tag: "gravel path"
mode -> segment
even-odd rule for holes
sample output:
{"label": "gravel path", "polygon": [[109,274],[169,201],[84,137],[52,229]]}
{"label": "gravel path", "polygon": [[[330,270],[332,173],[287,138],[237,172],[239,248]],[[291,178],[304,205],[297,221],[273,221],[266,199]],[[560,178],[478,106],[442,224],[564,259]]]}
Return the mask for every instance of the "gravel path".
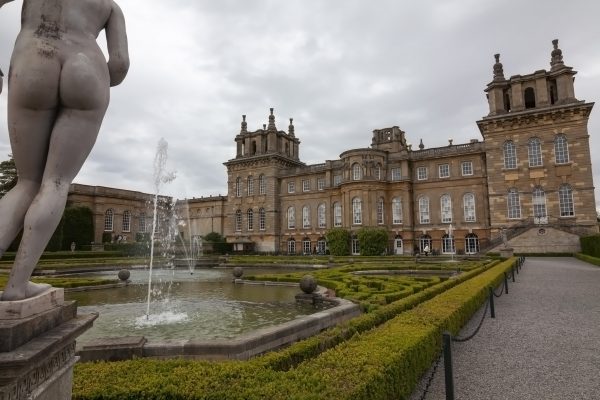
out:
{"label": "gravel path", "polygon": [[[457,400],[475,399],[512,400],[530,399],[551,400],[600,400],[600,267],[596,267],[573,258],[528,258],[514,283],[509,280],[509,294],[495,299],[496,318],[492,319],[487,316],[479,333],[470,341],[463,343],[454,343],[452,348],[455,396]],[[427,394],[425,400],[445,399],[443,359]],[[480,310],[458,336],[470,334],[479,322],[482,314]],[[410,399],[417,400],[421,398],[423,381]]]}

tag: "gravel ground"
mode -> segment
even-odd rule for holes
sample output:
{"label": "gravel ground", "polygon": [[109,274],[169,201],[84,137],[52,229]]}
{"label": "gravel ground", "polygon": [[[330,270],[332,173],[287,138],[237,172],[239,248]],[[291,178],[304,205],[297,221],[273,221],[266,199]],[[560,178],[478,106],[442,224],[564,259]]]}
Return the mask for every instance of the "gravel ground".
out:
{"label": "gravel ground", "polygon": [[[489,318],[489,310],[480,332],[471,340],[464,343],[453,343],[452,349],[455,395],[456,400],[476,399],[511,400],[529,399],[552,400],[600,400],[600,268],[572,258],[528,258],[514,283],[509,280],[509,293],[495,299],[496,319]],[[443,359],[424,400],[445,399]],[[481,319],[483,307],[463,329],[459,336],[466,336],[473,331]],[[409,400],[417,400],[422,398],[424,379]]]}

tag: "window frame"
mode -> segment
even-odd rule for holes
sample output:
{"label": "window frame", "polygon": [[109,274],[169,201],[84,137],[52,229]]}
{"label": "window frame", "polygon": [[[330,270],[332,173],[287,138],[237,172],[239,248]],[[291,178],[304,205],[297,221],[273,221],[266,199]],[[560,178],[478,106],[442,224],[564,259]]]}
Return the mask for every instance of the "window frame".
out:
{"label": "window frame", "polygon": [[449,163],[445,163],[443,164],[439,164],[438,167],[438,177],[441,179],[445,179],[450,177],[450,165]]}
{"label": "window frame", "polygon": [[426,196],[422,196],[418,198],[419,216],[419,223],[422,224],[430,224],[431,222],[430,207],[430,202],[428,197]]}
{"label": "window frame", "polygon": [[362,225],[362,199],[358,197],[356,197],[352,199],[352,201],[353,225]]}
{"label": "window frame", "polygon": [[128,209],[123,212],[122,223],[122,232],[126,233],[130,233],[131,231],[131,213]]}
{"label": "window frame", "polygon": [[503,145],[503,151],[504,169],[508,170],[517,169],[518,163],[516,147],[515,143],[511,140],[507,140]]}
{"label": "window frame", "polygon": [[391,180],[394,181],[400,181],[402,178],[401,167],[394,167],[392,168],[391,169]]}
{"label": "window frame", "polygon": [[[461,164],[461,172],[462,176],[470,176],[474,175],[473,164],[473,162],[471,161],[463,161]],[[468,172],[465,172],[466,166],[468,166],[468,169],[467,167]]]}
{"label": "window frame", "polygon": [[[561,218],[570,218],[575,217],[574,201],[573,196],[573,190],[571,185],[565,183],[560,185],[558,192],[559,208],[559,214]],[[565,196],[563,189],[569,190]],[[565,213],[566,210],[569,213]]]}
{"label": "window frame", "polygon": [[392,200],[392,224],[395,225],[399,225],[403,223],[402,206],[402,199],[399,197],[394,197]]}
{"label": "window frame", "polygon": [[[556,135],[554,141],[555,164],[559,165],[570,164],[570,158],[568,141],[565,135],[561,133]],[[560,159],[558,158],[560,153]]]}
{"label": "window frame", "polygon": [[540,139],[536,137],[528,139],[527,150],[528,148],[528,157],[529,167],[532,168],[539,167],[543,166],[543,159],[541,143]]}
{"label": "window frame", "polygon": [[287,182],[287,192],[290,193],[295,193],[295,181],[291,181]]}
{"label": "window frame", "polygon": [[425,166],[418,166],[417,169],[417,180],[420,181],[427,180],[428,178],[428,168]]}

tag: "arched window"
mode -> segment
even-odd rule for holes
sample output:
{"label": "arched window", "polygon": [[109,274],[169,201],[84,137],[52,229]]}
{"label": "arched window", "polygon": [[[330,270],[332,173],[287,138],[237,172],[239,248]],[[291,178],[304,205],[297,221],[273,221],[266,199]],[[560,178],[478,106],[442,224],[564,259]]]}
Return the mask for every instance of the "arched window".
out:
{"label": "arched window", "polygon": [[317,214],[318,222],[318,227],[321,228],[326,228],[326,208],[325,204],[320,204],[317,211],[318,215]]}
{"label": "arched window", "polygon": [[392,201],[392,217],[393,219],[392,223],[395,224],[402,224],[403,220],[402,203],[401,198],[397,197],[394,197]]}
{"label": "arched window", "polygon": [[542,166],[543,162],[542,163],[541,141],[537,138],[531,138],[528,142],[528,150],[529,166],[532,167]]}
{"label": "arched window", "polygon": [[426,235],[422,235],[419,239],[419,252],[422,253],[430,253],[432,250],[432,240],[430,235],[424,234]]}
{"label": "arched window", "polygon": [[302,241],[302,250],[304,255],[306,255],[311,254],[312,250],[311,246],[311,242],[309,238],[307,237],[305,237]]}
{"label": "arched window", "polygon": [[112,209],[107,209],[105,213],[104,222],[104,231],[111,232],[113,231],[113,225],[114,213]]}
{"label": "arched window", "polygon": [[454,237],[447,234],[446,234],[442,236],[442,253],[447,254],[454,254],[455,252],[455,244]]}
{"label": "arched window", "polygon": [[559,199],[560,217],[570,217],[575,215],[574,212],[573,194],[571,186],[567,184],[562,184],[559,189]]}
{"label": "arched window", "polygon": [[146,232],[146,217],[145,213],[141,213],[139,217],[139,232],[144,233]]}
{"label": "arched window", "polygon": [[362,178],[362,167],[360,164],[356,163],[352,165],[353,180],[361,180]]}
{"label": "arched window", "polygon": [[468,254],[475,254],[479,252],[479,240],[477,235],[473,233],[469,234],[467,234],[465,238],[465,253]]}
{"label": "arched window", "polygon": [[342,208],[341,203],[335,201],[334,206],[334,227],[341,227],[342,225]]}
{"label": "arched window", "polygon": [[296,243],[294,239],[292,238],[290,238],[287,243],[288,245],[288,254],[295,254],[296,252]]}
{"label": "arched window", "polygon": [[259,211],[259,230],[264,231],[266,228],[266,213],[264,208],[260,208]]}
{"label": "arched window", "polygon": [[382,197],[378,199],[377,204],[377,224],[381,225],[384,224],[384,200]]}
{"label": "arched window", "polygon": [[303,228],[310,228],[310,208],[307,206],[303,206],[302,211],[302,222]]}
{"label": "arched window", "polygon": [[507,215],[509,219],[520,219],[521,215],[520,196],[516,188],[511,188],[508,193],[507,198],[507,211],[508,211]]}
{"label": "arched window", "polygon": [[265,195],[266,193],[266,179],[264,175],[262,173],[259,177],[259,194],[261,195]]}
{"label": "arched window", "polygon": [[236,180],[235,187],[236,197],[241,197],[242,195],[242,190],[241,177],[237,177]]}
{"label": "arched window", "polygon": [[547,221],[546,200],[546,196],[544,191],[540,186],[535,187],[532,193],[533,215],[535,220],[538,220],[534,222],[541,223],[546,223]]}
{"label": "arched window", "polygon": [[253,229],[253,211],[252,209],[248,209],[247,212],[247,229],[248,231],[252,231]]}
{"label": "arched window", "polygon": [[444,223],[451,223],[452,221],[452,203],[451,198],[448,194],[441,196],[440,200],[441,208],[441,222]]}
{"label": "arched window", "polygon": [[504,158],[504,169],[513,169],[517,168],[517,162],[516,147],[513,141],[508,141],[503,144]]}
{"label": "arched window", "polygon": [[564,164],[570,162],[568,144],[566,136],[562,134],[560,134],[555,137],[554,145],[555,155],[555,160],[556,164]]}
{"label": "arched window", "polygon": [[470,193],[466,193],[463,197],[464,218],[465,222],[475,222],[476,220],[475,205],[475,198],[474,194]]}
{"label": "arched window", "polygon": [[247,179],[247,193],[249,196],[254,195],[254,180],[253,176],[249,176]]}
{"label": "arched window", "polygon": [[293,207],[289,207],[287,211],[287,215],[288,229],[295,229],[295,208]]}
{"label": "arched window", "polygon": [[535,92],[533,88],[531,87],[527,87],[524,92],[525,108],[527,109],[536,107]]}
{"label": "arched window", "polygon": [[419,207],[419,219],[421,224],[429,224],[430,222],[429,201],[428,197],[422,197],[418,199]]}
{"label": "arched window", "polygon": [[353,210],[353,224],[358,225],[362,224],[362,202],[360,198],[357,197],[352,200]]}
{"label": "arched window", "polygon": [[131,232],[131,213],[129,210],[125,210],[123,214],[122,227],[122,231],[125,232]]}
{"label": "arched window", "polygon": [[235,231],[239,232],[240,231],[242,230],[242,211],[238,209],[235,213]]}

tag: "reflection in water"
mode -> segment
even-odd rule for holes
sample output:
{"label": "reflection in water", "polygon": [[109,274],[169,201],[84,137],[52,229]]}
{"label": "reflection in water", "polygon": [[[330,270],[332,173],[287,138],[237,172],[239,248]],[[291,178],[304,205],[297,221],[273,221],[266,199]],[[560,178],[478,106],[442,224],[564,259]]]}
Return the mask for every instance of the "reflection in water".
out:
{"label": "reflection in water", "polygon": [[[193,275],[181,270],[155,270],[153,274],[154,288],[150,319],[146,322],[145,311],[145,299],[147,287],[141,283],[147,280],[147,271],[132,271],[132,284],[122,288],[69,293],[67,298],[78,301],[78,312],[83,313],[97,312],[101,315],[94,323],[94,327],[78,338],[79,344],[101,337],[136,336],[145,336],[150,340],[231,338],[252,330],[285,322],[317,311],[311,305],[296,305],[294,297],[300,290],[296,287],[241,285],[236,285],[231,282],[231,274],[229,270],[197,270]],[[113,272],[102,275],[116,274]]]}

